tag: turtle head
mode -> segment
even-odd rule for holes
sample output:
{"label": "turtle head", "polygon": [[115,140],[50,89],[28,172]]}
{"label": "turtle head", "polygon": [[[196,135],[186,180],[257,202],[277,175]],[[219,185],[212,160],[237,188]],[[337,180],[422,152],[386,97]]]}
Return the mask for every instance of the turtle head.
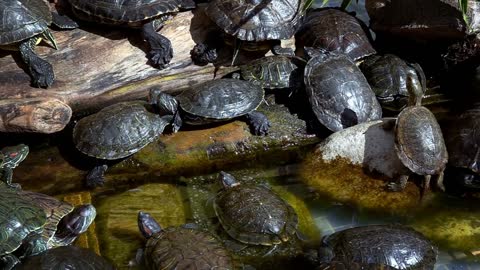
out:
{"label": "turtle head", "polygon": [[230,188],[236,186],[240,184],[236,180],[232,175],[227,173],[223,171],[221,171],[218,176],[218,180],[222,182],[223,186],[226,188]]}
{"label": "turtle head", "polygon": [[161,231],[161,227],[152,216],[148,213],[147,213],[140,211],[138,214],[138,226],[140,231],[144,237],[148,239],[149,238],[153,235]]}
{"label": "turtle head", "polygon": [[3,163],[3,167],[14,168],[25,159],[29,152],[29,148],[27,145],[23,144],[18,144],[20,145],[4,147],[0,152],[3,154],[4,158]]}
{"label": "turtle head", "polygon": [[96,216],[96,210],[94,206],[90,204],[85,204],[77,207],[70,213],[64,217],[59,225],[55,234],[55,238],[58,245],[67,245],[73,242],[77,237],[79,235],[85,232],[89,227],[95,218]]}
{"label": "turtle head", "polygon": [[172,96],[166,93],[165,93],[159,89],[151,89],[149,95],[149,102],[157,107],[157,109],[160,115],[174,115],[177,113],[178,109],[178,101]]}
{"label": "turtle head", "polygon": [[411,106],[421,106],[421,102],[426,90],[426,78],[423,70],[419,64],[413,63],[408,64],[411,69],[408,74],[406,84],[409,96],[409,100],[408,105]]}

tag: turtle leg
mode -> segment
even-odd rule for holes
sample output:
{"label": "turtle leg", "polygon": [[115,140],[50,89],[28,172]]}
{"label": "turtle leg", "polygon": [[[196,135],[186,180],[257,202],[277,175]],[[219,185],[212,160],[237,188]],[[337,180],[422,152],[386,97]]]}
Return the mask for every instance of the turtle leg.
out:
{"label": "turtle leg", "polygon": [[270,123],[266,116],[259,112],[253,111],[245,115],[245,122],[250,126],[251,130],[254,135],[266,135],[268,132],[270,125]]}
{"label": "turtle leg", "polygon": [[402,175],[396,180],[398,181],[388,183],[386,187],[388,191],[397,192],[404,190],[407,184],[409,177],[408,175]]}
{"label": "turtle leg", "polygon": [[0,269],[9,270],[10,270],[14,268],[15,266],[16,265],[20,263],[20,261],[15,255],[11,254],[6,254],[8,255],[3,255],[0,260],[2,261],[2,268]]}
{"label": "turtle leg", "polygon": [[32,78],[32,85],[36,87],[40,87],[45,88],[51,86],[54,81],[54,74],[53,69],[50,63],[36,55],[34,51],[34,47],[36,46],[37,38],[32,38],[28,40],[21,43],[19,47],[21,56],[23,61],[28,67],[30,74]]}
{"label": "turtle leg", "polygon": [[148,54],[148,58],[152,63],[156,67],[160,69],[164,69],[173,57],[173,51],[171,43],[169,39],[155,31],[163,26],[158,24],[155,20],[143,25],[142,30],[143,38],[146,40],[150,47],[150,50]]}
{"label": "turtle leg", "polygon": [[444,178],[444,173],[445,172],[441,171],[437,178],[436,185],[436,187],[442,191],[446,192],[445,191],[445,187],[443,182]]}
{"label": "turtle leg", "polygon": [[196,44],[190,52],[191,57],[194,64],[202,66],[209,63],[213,63],[217,60],[218,56],[217,52],[221,47],[223,43],[222,38],[218,37],[223,35],[216,31],[212,31],[214,32],[209,32],[207,37],[205,41],[201,43]]}
{"label": "turtle leg", "polygon": [[69,17],[65,15],[61,15],[54,11],[51,12],[52,16],[52,23],[57,27],[61,29],[74,29],[79,27],[79,25]]}
{"label": "turtle leg", "polygon": [[93,168],[93,169],[89,171],[85,179],[86,181],[86,186],[89,188],[94,188],[98,186],[103,186],[105,182],[104,174],[108,168],[107,164],[103,164]]}
{"label": "turtle leg", "polygon": [[423,198],[429,189],[430,185],[431,175],[425,175],[424,178],[423,184],[421,190],[421,194],[420,196],[422,200]]}
{"label": "turtle leg", "polygon": [[47,243],[46,241],[41,234],[36,233],[34,234],[30,234],[24,241],[22,245],[22,254],[19,259],[21,259],[36,255],[48,249]]}
{"label": "turtle leg", "polygon": [[285,48],[281,47],[281,41],[279,40],[277,41],[276,41],[274,45],[273,45],[271,50],[273,54],[278,55],[295,56],[294,50],[291,48]]}
{"label": "turtle leg", "polygon": [[13,169],[8,167],[3,169],[3,173],[2,178],[3,182],[5,182],[9,187],[17,189],[21,189],[21,185],[17,183],[12,183],[13,171]]}

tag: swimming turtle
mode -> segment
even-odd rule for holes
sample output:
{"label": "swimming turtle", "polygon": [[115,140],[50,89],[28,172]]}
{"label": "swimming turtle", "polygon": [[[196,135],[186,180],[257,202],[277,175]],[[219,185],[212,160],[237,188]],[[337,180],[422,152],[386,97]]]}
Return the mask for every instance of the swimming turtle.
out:
{"label": "swimming turtle", "polygon": [[[280,40],[291,38],[299,26],[306,11],[313,1],[305,0],[251,0],[247,1],[235,0],[211,0],[206,8],[205,12],[210,19],[226,34],[224,38],[227,43],[233,39],[236,52],[240,48],[253,51],[262,50],[267,48],[272,50],[274,54],[293,54],[293,52],[280,47]],[[216,49],[224,43],[218,39],[218,35],[212,35],[213,39],[196,45],[191,52],[193,61],[198,64],[204,64],[214,62],[217,57]]]}
{"label": "swimming turtle", "polygon": [[195,8],[195,2],[192,0],[133,0],[129,1],[107,0],[99,0],[95,1],[87,0],[68,0],[72,8],[75,15],[82,20],[91,21],[111,25],[124,26],[132,28],[141,28],[143,37],[150,46],[150,50],[148,54],[148,58],[155,67],[162,69],[166,67],[173,57],[173,50],[170,40],[156,31],[162,27],[167,20],[171,18],[174,14],[182,10],[187,10]]}
{"label": "swimming turtle", "polygon": [[[196,228],[194,224],[188,224],[178,227],[162,228],[149,213],[139,212],[138,217],[138,223],[139,229],[143,236],[148,239],[142,255],[144,264],[149,269],[175,269],[179,270],[186,269],[233,269],[233,261],[228,252],[219,241],[211,234]],[[140,255],[136,257],[140,260]]]}
{"label": "swimming turtle", "polygon": [[351,126],[368,121],[380,119],[382,115],[381,107],[369,85],[365,77],[350,57],[344,54],[323,49],[315,49],[306,47],[305,50],[311,58],[307,63],[304,74],[304,79],[307,95],[314,113],[320,123],[332,131],[338,131]]}
{"label": "swimming turtle", "polygon": [[298,216],[293,208],[276,194],[266,187],[261,185],[247,185],[241,184],[231,175],[223,171],[219,173],[218,179],[223,183],[224,187],[216,196],[214,203],[214,208],[216,215],[225,231],[233,238],[245,244],[270,246],[279,244],[289,241],[293,235],[296,235],[298,224]]}
{"label": "swimming turtle", "polygon": [[13,188],[6,185],[0,185],[0,222],[0,261],[1,269],[9,270],[17,264],[20,259],[40,253],[48,249],[59,246],[69,245],[76,239],[78,235],[86,231],[95,218],[96,212],[94,207],[89,204],[74,207],[68,203],[60,201],[53,197],[39,193],[25,191],[18,188]]}
{"label": "swimming turtle", "polygon": [[424,91],[426,88],[426,78],[421,66],[415,63],[408,63],[397,56],[392,54],[386,54],[384,55],[375,55],[367,57],[359,66],[365,76],[377,98],[384,109],[395,111],[400,111],[407,105],[409,96],[408,87],[415,87],[421,89],[417,91]]}
{"label": "swimming turtle", "polygon": [[18,145],[5,147],[0,150],[0,164],[1,180],[9,186],[12,187],[20,187],[19,183],[12,183],[13,169],[15,168],[25,159],[29,152],[29,147],[23,143]]}
{"label": "swimming turtle", "polygon": [[150,101],[157,106],[162,114],[167,114],[174,115],[173,126],[174,132],[178,131],[183,122],[192,125],[199,125],[230,120],[234,118],[243,118],[251,127],[252,133],[256,135],[266,135],[270,126],[268,119],[262,113],[254,111],[261,103],[264,97],[264,91],[261,87],[250,82],[236,79],[218,79],[205,82],[185,91],[174,97],[161,91],[160,89],[153,89],[151,92]]}
{"label": "swimming turtle", "polygon": [[[416,174],[424,175],[424,181],[422,191],[422,196],[429,186],[431,175],[438,175],[437,183],[437,187],[444,190],[443,183],[443,173],[448,159],[448,155],[442,132],[438,123],[433,113],[425,107],[421,106],[421,101],[423,96],[424,90],[416,87],[409,87],[409,106],[402,110],[398,116],[395,125],[395,150],[402,163],[411,171]],[[389,183],[388,188],[393,191],[404,190],[409,177],[408,175],[402,175],[397,182]],[[411,83],[412,77],[407,77],[407,84]]]}
{"label": "swimming turtle", "polygon": [[304,22],[299,30],[295,35],[297,49],[298,48],[310,47],[318,49],[323,49],[336,52],[341,52],[347,55],[355,61],[370,55],[376,54],[376,50],[372,47],[370,34],[368,28],[361,23],[361,21],[346,12],[336,9],[316,9],[318,10],[309,11]]}
{"label": "swimming turtle", "polygon": [[433,270],[437,257],[437,250],[427,238],[420,233],[408,227],[400,225],[367,225],[343,230],[324,237],[322,240],[322,245],[319,251],[319,257],[321,262],[328,263],[332,261],[338,261],[345,264],[356,263],[383,264],[399,270],[407,269],[412,270],[416,269],[421,270]]}
{"label": "swimming turtle", "polygon": [[88,249],[82,248],[75,246],[63,246],[57,248],[51,249],[34,256],[28,258],[14,269],[17,270],[27,269],[48,270],[63,270],[67,269],[78,270],[115,270],[114,266],[105,259]]}
{"label": "swimming turtle", "polygon": [[39,0],[2,0],[0,3],[0,49],[11,50],[19,50],[22,60],[27,67],[32,80],[32,85],[36,87],[50,87],[54,81],[54,72],[50,63],[38,56],[35,52],[35,46],[43,39],[49,40],[57,50],[57,46],[53,35],[48,28],[51,23],[63,29],[71,29],[79,26],[75,23],[67,18],[51,12],[47,1]]}
{"label": "swimming turtle", "polygon": [[[165,127],[169,124],[171,117],[163,117],[153,112],[154,108],[144,101],[128,101],[114,104],[104,108],[98,112],[89,116],[83,118],[78,121],[73,130],[73,141],[77,149],[81,152],[92,157],[103,160],[114,160],[126,157],[135,153],[156,139],[163,131]],[[103,175],[108,167],[106,164],[101,164],[92,169],[85,180],[88,187],[93,187],[104,184],[104,179]]]}

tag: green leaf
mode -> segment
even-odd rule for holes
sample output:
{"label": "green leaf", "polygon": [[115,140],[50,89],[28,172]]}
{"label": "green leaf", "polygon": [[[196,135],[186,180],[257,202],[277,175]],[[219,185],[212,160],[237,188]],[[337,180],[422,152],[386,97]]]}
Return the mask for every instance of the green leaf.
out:
{"label": "green leaf", "polygon": [[344,10],[347,8],[351,1],[352,0],[343,0],[341,4],[341,9]]}
{"label": "green leaf", "polygon": [[322,7],[326,5],[329,1],[330,0],[323,0],[322,4],[321,5]]}
{"label": "green leaf", "polygon": [[461,10],[464,21],[468,24],[467,12],[468,6],[468,1],[470,0],[458,0],[459,2],[460,10]]}
{"label": "green leaf", "polygon": [[[304,8],[303,6],[303,11],[305,11],[312,6],[312,4],[316,1],[314,0],[307,0],[305,3]],[[323,0],[325,4],[325,2],[328,2],[328,0]]]}

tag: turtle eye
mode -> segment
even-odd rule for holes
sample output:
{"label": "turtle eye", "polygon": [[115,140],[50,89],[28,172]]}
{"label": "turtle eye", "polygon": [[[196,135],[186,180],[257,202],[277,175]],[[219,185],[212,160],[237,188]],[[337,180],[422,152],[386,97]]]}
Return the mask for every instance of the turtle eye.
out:
{"label": "turtle eye", "polygon": [[17,156],[18,154],[18,152],[13,152],[8,155],[12,158],[13,158]]}

